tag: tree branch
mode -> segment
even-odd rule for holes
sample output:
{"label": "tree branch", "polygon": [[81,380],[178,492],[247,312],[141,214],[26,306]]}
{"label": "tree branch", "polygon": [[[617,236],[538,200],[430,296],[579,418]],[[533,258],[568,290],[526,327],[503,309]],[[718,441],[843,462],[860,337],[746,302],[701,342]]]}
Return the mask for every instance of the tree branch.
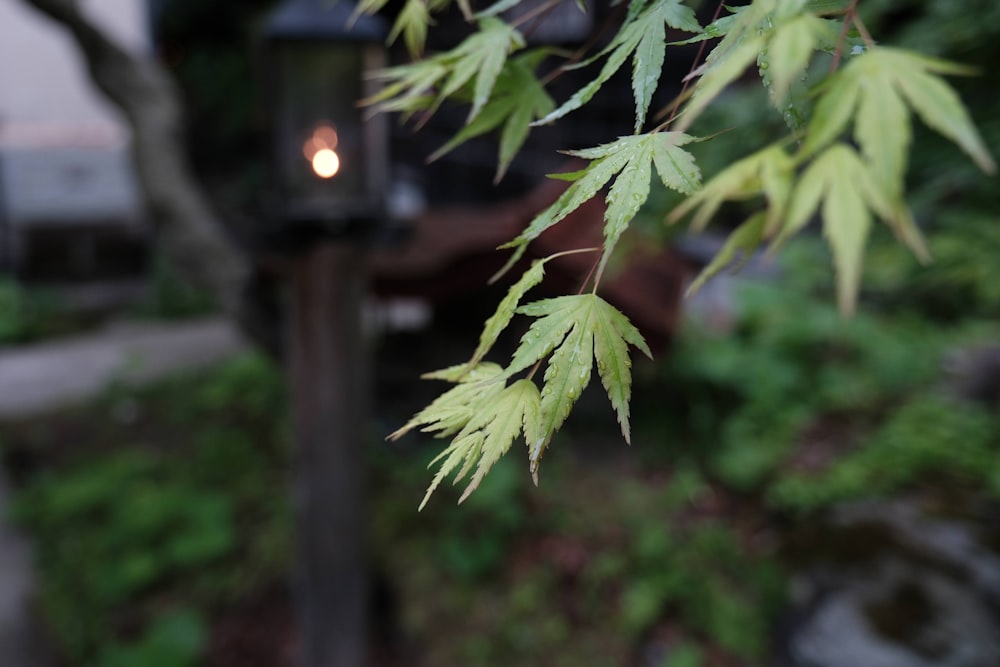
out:
{"label": "tree branch", "polygon": [[93,82],[124,113],[133,130],[132,144],[133,160],[149,211],[168,259],[193,283],[211,292],[229,315],[234,317],[253,339],[272,352],[278,348],[273,325],[262,316],[260,301],[250,297],[253,270],[248,256],[226,232],[192,173],[184,151],[182,112],[178,95],[169,77],[153,58],[135,55],[120,47],[84,15],[77,0],[23,0],[69,31],[82,52]]}

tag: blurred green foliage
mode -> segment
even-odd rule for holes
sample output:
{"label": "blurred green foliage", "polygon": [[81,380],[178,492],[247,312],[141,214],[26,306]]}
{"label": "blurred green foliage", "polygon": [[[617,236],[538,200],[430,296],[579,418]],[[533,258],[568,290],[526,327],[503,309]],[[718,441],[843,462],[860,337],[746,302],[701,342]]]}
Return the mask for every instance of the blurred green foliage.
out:
{"label": "blurred green foliage", "polygon": [[784,475],[770,489],[771,499],[778,505],[806,510],[821,508],[842,501],[875,496],[884,496],[920,481],[942,487],[953,487],[966,493],[977,490],[1000,498],[1000,419],[989,411],[933,395],[917,395],[891,412],[883,423],[866,439],[861,447],[836,460],[821,476],[811,476],[792,473]]}
{"label": "blurred green foliage", "polygon": [[[609,665],[622,665],[658,626],[677,627],[687,640],[670,651],[672,664],[698,664],[699,646],[719,646],[733,660],[753,661],[767,653],[767,627],[783,596],[783,578],[772,553],[754,546],[719,513],[692,520],[692,512],[711,505],[717,492],[694,467],[679,468],[667,481],[626,466],[614,472],[588,461],[553,461],[542,488],[535,489],[515,462],[502,462],[476,495],[460,507],[441,502],[417,515],[414,504],[422,494],[431,448],[406,453],[372,440],[373,498],[372,537],[377,568],[387,575],[396,591],[404,630],[426,646],[426,664]],[[184,375],[137,392],[118,387],[78,417],[94,424],[70,444],[53,435],[30,441],[5,438],[7,448],[31,448],[42,463],[28,475],[15,501],[15,516],[35,538],[42,583],[41,608],[69,664],[187,666],[199,665],[213,619],[221,610],[283,580],[290,544],[287,498],[287,429],[281,373],[261,357],[248,354],[201,375]],[[104,413],[125,422],[108,429]]]}
{"label": "blurred green foliage", "polygon": [[[377,467],[377,488],[392,490],[380,496],[376,513],[378,554],[400,588],[406,626],[425,641],[427,665],[622,665],[664,627],[691,639],[668,650],[680,664],[698,664],[699,646],[710,646],[728,656],[726,664],[754,664],[768,654],[768,628],[784,597],[784,577],[769,547],[752,545],[727,516],[703,509],[713,506],[717,491],[695,467],[680,467],[667,479],[649,479],[629,464],[606,465],[594,460],[551,460],[543,483],[535,490],[515,462],[503,461],[463,507],[450,507],[440,501],[419,515],[399,509],[420,496],[425,479],[419,466],[397,460]],[[413,463],[425,463],[429,456],[420,455]]]}
{"label": "blurred green foliage", "polygon": [[125,451],[66,472],[49,475],[36,481],[19,495],[13,509],[15,518],[32,532],[36,540],[39,564],[42,570],[41,595],[47,621],[68,655],[78,660],[90,655],[107,640],[115,621],[115,611],[153,591],[155,586],[173,577],[187,577],[232,552],[236,541],[231,500],[218,492],[167,477],[163,462],[138,451]]}
{"label": "blurred green foliage", "polygon": [[189,609],[180,609],[165,613],[155,618],[139,640],[125,644],[113,643],[103,649],[95,661],[96,667],[192,667],[198,664],[198,657],[203,648],[206,638],[205,622],[201,615]]}
{"label": "blurred green foliage", "polygon": [[80,326],[79,318],[68,312],[56,296],[43,290],[26,288],[13,279],[0,276],[0,346],[4,345],[31,342],[39,339],[71,332]]}
{"label": "blurred green foliage", "polygon": [[140,317],[171,320],[194,317],[217,312],[219,308],[214,298],[205,290],[195,286],[178,273],[162,253],[154,253],[149,276],[149,289],[147,294],[133,309],[134,314]]}
{"label": "blurred green foliage", "polygon": [[[24,344],[79,333],[92,327],[108,316],[108,312],[88,311],[73,307],[55,291],[35,286],[26,286],[13,279],[0,276],[0,345]],[[206,315],[217,311],[217,304],[206,292],[193,286],[158,254],[153,264],[153,269],[149,277],[149,290],[141,300],[130,308],[130,314],[141,318],[178,319]]]}
{"label": "blurred green foliage", "polygon": [[687,439],[715,476],[734,489],[765,492],[778,505],[817,508],[836,500],[888,493],[931,474],[945,484],[948,472],[963,472],[986,484],[1000,467],[990,462],[1000,448],[996,434],[1000,424],[987,408],[946,397],[941,364],[948,348],[998,333],[995,327],[971,320],[945,328],[924,317],[918,301],[909,301],[904,309],[866,308],[850,319],[843,319],[832,308],[823,274],[815,272],[820,245],[800,243],[787,254],[787,280],[744,284],[736,293],[735,329],[722,335],[693,326],[683,333],[679,348],[667,366],[668,382],[684,395],[685,409],[670,412],[664,430]]}
{"label": "blurred green foliage", "polygon": [[[184,375],[139,392],[115,387],[83,418],[84,442],[63,442],[58,436],[29,446],[28,457],[40,456],[53,461],[30,474],[12,503],[12,516],[33,535],[41,576],[41,606],[46,620],[66,657],[75,664],[184,666],[196,664],[206,633],[203,616],[280,577],[287,564],[289,526],[285,483],[287,446],[282,375],[261,356],[244,356],[226,364],[206,376]],[[129,428],[108,429],[102,412],[124,421]]]}

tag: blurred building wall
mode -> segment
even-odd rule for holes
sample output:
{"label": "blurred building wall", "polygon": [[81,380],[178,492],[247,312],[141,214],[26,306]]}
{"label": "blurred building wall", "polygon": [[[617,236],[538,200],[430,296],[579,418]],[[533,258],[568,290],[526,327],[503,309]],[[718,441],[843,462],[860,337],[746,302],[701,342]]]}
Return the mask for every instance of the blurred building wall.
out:
{"label": "blurred building wall", "polygon": [[[20,0],[1,0],[0,5],[0,267],[17,270],[33,254],[32,243],[37,231],[46,239],[79,236],[65,246],[82,249],[72,257],[61,258],[57,263],[74,262],[95,265],[94,230],[124,229],[136,236],[146,227],[128,151],[129,131],[123,117],[92,84],[76,45],[63,29]],[[82,0],[82,6],[90,18],[124,47],[139,52],[149,49],[148,11],[144,0]]]}

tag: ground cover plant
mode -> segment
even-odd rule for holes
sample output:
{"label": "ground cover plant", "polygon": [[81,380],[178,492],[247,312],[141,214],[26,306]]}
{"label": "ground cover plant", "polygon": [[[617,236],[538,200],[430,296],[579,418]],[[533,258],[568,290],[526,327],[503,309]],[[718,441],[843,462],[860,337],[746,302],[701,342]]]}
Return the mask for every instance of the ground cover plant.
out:
{"label": "ground cover plant", "polygon": [[74,664],[122,665],[127,664],[192,665],[205,647],[208,615],[257,587],[281,577],[286,568],[290,528],[283,496],[267,491],[282,482],[286,470],[284,424],[273,406],[282,404],[283,386],[279,373],[262,358],[249,357],[225,366],[207,378],[181,377],[144,391],[115,387],[97,404],[44,419],[6,426],[1,448],[20,488],[11,506],[11,517],[33,535],[41,578],[40,602],[44,618],[64,658]]}
{"label": "ground cover plant", "polygon": [[[751,549],[723,510],[709,509],[703,519],[692,522],[687,510],[705,503],[714,492],[695,468],[651,476],[627,459],[611,462],[619,480],[600,515],[583,512],[588,498],[608,491],[607,466],[594,466],[588,457],[564,463],[559,482],[538,495],[511,464],[501,466],[465,506],[414,517],[413,500],[421,494],[423,471],[433,452],[426,448],[408,451],[377,444],[373,437],[371,463],[377,492],[372,518],[375,563],[390,583],[399,626],[412,651],[393,664],[410,664],[416,654],[429,665],[478,664],[626,664],[639,646],[666,655],[673,641],[685,653],[719,652],[733,665],[766,653],[766,622],[781,601],[781,575],[771,554]],[[282,381],[271,365],[260,357],[246,357],[206,374],[179,377],[147,390],[114,389],[96,406],[6,428],[1,450],[18,483],[12,517],[35,538],[41,582],[41,612],[66,664],[113,666],[138,663],[170,667],[238,664],[218,646],[221,620],[284,584],[291,525],[281,488],[287,483],[286,426],[280,412]],[[266,641],[278,647],[288,642],[280,623],[265,628]],[[287,617],[289,600],[277,597]]]}

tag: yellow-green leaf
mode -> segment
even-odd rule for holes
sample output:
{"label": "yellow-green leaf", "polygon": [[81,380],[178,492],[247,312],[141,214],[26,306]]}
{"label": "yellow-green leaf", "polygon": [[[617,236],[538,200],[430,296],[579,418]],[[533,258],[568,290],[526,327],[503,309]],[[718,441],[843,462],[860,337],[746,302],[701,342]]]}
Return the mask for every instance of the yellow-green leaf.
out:
{"label": "yellow-green leaf", "polygon": [[528,291],[540,283],[544,276],[544,270],[545,260],[540,260],[532,263],[532,265],[512,287],[498,305],[496,311],[485,323],[479,344],[467,366],[472,367],[479,363],[494,345],[500,334],[509,324],[521,300]]}
{"label": "yellow-green leaf", "polygon": [[801,14],[776,26],[767,44],[766,70],[761,74],[766,74],[771,100],[775,107],[780,109],[785,104],[788,92],[794,82],[802,77],[818,44],[821,33],[827,30],[826,23],[814,15],[808,14]]}
{"label": "yellow-green leaf", "polygon": [[598,56],[609,55],[597,77],[580,89],[559,107],[535,123],[535,125],[547,124],[586,104],[596,93],[621,67],[629,56],[633,55],[632,85],[636,108],[635,132],[639,132],[645,120],[649,105],[662,73],[665,51],[666,26],[690,32],[700,32],[701,28],[696,19],[693,11],[679,0],[656,0],[647,8],[641,9],[642,3],[633,5],[624,25],[609,45]]}
{"label": "yellow-green leaf", "polygon": [[513,241],[501,247],[511,247],[523,245],[536,238],[547,229],[559,222],[595,195],[626,165],[632,156],[632,144],[615,142],[619,145],[616,150],[592,162],[554,203],[534,218],[525,230]]}
{"label": "yellow-green leaf", "polygon": [[548,113],[554,106],[553,101],[533,73],[532,68],[538,59],[538,52],[532,51],[506,62],[488,101],[479,113],[447,142],[433,153],[428,159],[432,162],[469,140],[501,127],[497,171],[494,182],[501,180],[514,157],[527,139],[532,121]]}
{"label": "yellow-green leaf", "polygon": [[683,194],[693,194],[701,185],[701,177],[700,170],[693,156],[687,151],[679,148],[697,139],[681,132],[661,132],[656,134],[652,144],[652,159],[663,184],[667,187],[675,190]]}
{"label": "yellow-green leaf", "polygon": [[561,220],[592,197],[620,172],[610,189],[607,199],[608,206],[605,212],[605,226],[606,250],[609,251],[646,200],[649,195],[651,171],[650,162],[654,163],[665,185],[682,192],[690,192],[698,188],[700,175],[692,155],[679,147],[696,139],[680,132],[661,132],[621,137],[613,142],[592,148],[567,152],[568,154],[593,160],[585,169],[558,176],[574,182],[550,207],[537,216],[519,236],[504,247],[524,245]]}
{"label": "yellow-green leaf", "polygon": [[905,104],[894,87],[891,78],[880,72],[872,72],[862,89],[855,122],[855,137],[865,157],[871,165],[873,174],[893,197],[901,197],[906,169],[907,155],[911,137],[909,114]]}
{"label": "yellow-green leaf", "polygon": [[791,161],[781,146],[771,145],[734,163],[716,175],[690,196],[669,214],[668,222],[674,223],[692,211],[696,211],[691,224],[693,229],[700,230],[706,226],[711,218],[725,201],[740,200],[763,194],[767,197],[769,209],[769,219],[781,219],[787,198],[792,169]]}
{"label": "yellow-green leaf", "polygon": [[[461,431],[474,414],[480,401],[487,401],[502,388],[502,383],[495,381],[500,378],[502,370],[498,365],[490,363],[482,363],[470,370],[466,368],[459,378],[456,386],[442,394],[429,405],[418,413],[402,427],[390,435],[389,439],[396,440],[418,426],[423,426],[422,432],[436,432],[438,437],[446,437]],[[454,382],[456,366],[439,372],[425,375],[429,379],[447,379]]]}
{"label": "yellow-green leaf", "polygon": [[536,474],[538,462],[552,436],[562,425],[590,379],[595,358],[602,381],[621,424],[624,437],[629,440],[628,402],[631,389],[631,363],[627,349],[628,344],[633,344],[649,356],[649,350],[640,334],[622,314],[594,293],[543,300],[520,307],[517,312],[539,318],[526,333],[510,367],[505,371],[505,375],[522,370],[544,358],[551,351],[552,355],[547,365],[541,403],[541,443],[530,453],[531,471]]}
{"label": "yellow-green leaf", "polygon": [[427,4],[424,0],[408,0],[399,13],[388,37],[388,43],[394,42],[402,32],[409,54],[415,58],[421,54],[426,40],[427,30],[431,21]]}
{"label": "yellow-green leaf", "polygon": [[877,214],[895,229],[907,231],[908,212],[902,202],[898,201],[872,173],[869,165],[863,161],[854,149],[844,144],[835,144],[824,151],[809,165],[796,185],[787,209],[787,220],[776,243],[781,243],[804,226],[819,208],[822,217],[824,233],[830,244],[837,273],[838,299],[842,312],[849,313],[853,311],[860,278],[863,252],[871,224],[872,213]]}
{"label": "yellow-green leaf", "polygon": [[942,79],[921,71],[909,71],[905,76],[900,74],[897,83],[913,108],[927,126],[937,131],[954,142],[971,157],[985,173],[995,173],[996,165],[980,136],[959,97]]}
{"label": "yellow-green leaf", "polygon": [[723,246],[704,269],[699,274],[686,291],[687,296],[693,295],[712,277],[718,274],[732,263],[738,252],[743,254],[743,262],[747,261],[762,242],[767,218],[763,212],[754,215],[731,232]]}
{"label": "yellow-green leaf", "polygon": [[604,235],[606,240],[605,252],[609,253],[636,214],[647,199],[650,191],[651,165],[653,154],[653,141],[645,141],[638,145],[609,190],[606,200]]}
{"label": "yellow-green leaf", "polygon": [[803,156],[809,156],[824,148],[836,139],[845,129],[851,120],[860,92],[852,77],[841,70],[833,75],[824,85],[825,92],[815,106],[802,149]]}
{"label": "yellow-green leaf", "polygon": [[763,45],[763,39],[759,37],[751,37],[734,48],[723,58],[719,58],[715,64],[704,72],[695,87],[694,92],[675,124],[675,129],[682,132],[689,128],[701,113],[726,87],[740,76],[756,59],[759,52]]}

